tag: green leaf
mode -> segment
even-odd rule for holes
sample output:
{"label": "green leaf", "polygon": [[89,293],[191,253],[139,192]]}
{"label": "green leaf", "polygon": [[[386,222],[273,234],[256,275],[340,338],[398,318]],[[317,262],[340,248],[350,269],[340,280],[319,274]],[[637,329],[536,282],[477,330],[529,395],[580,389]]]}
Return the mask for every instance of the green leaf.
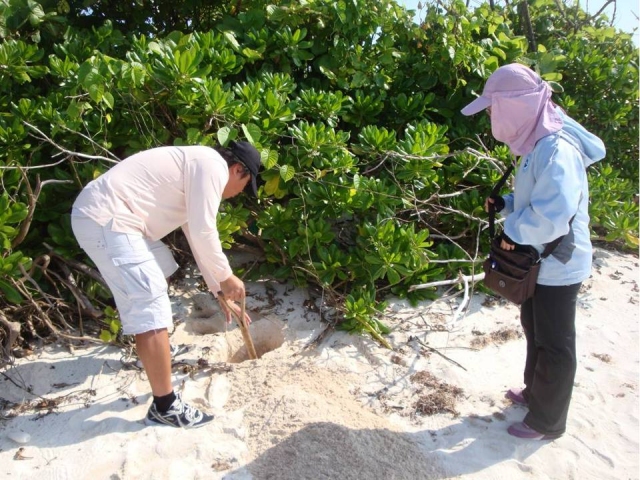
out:
{"label": "green leaf", "polygon": [[284,165],[280,167],[280,174],[281,178],[285,181],[285,183],[289,181],[294,178],[295,174],[295,168],[289,165]]}
{"label": "green leaf", "polygon": [[79,106],[79,104],[76,100],[72,100],[69,104],[67,108],[66,112],[69,117],[74,120],[79,119],[81,114],[82,110]]}
{"label": "green leaf", "polygon": [[262,59],[262,54],[259,52],[255,50],[247,48],[243,48],[245,49],[242,49],[242,53],[247,59],[251,61],[258,60]]}
{"label": "green leaf", "polygon": [[37,27],[44,20],[45,14],[40,4],[32,0],[28,0],[28,4],[30,9],[29,19],[31,26]]}
{"label": "green leaf", "polygon": [[366,254],[365,257],[366,262],[371,265],[381,265],[384,263],[380,257],[375,255],[370,254]]}
{"label": "green leaf", "polygon": [[164,52],[160,44],[156,42],[150,42],[148,45],[148,49],[152,52],[160,56],[164,56]]}
{"label": "green leaf", "polygon": [[110,321],[109,326],[110,330],[114,335],[118,333],[120,329],[120,325],[121,325],[119,320],[118,320],[115,319]]}
{"label": "green leaf", "polygon": [[631,245],[637,248],[640,244],[639,237],[628,232],[625,235],[626,241]]}
{"label": "green leaf", "polygon": [[94,102],[98,103],[102,100],[104,90],[104,86],[100,84],[91,84],[88,89],[88,92],[91,98]]}
{"label": "green leaf", "polygon": [[231,130],[230,128],[225,126],[225,127],[220,128],[217,133],[217,138],[220,145],[226,146],[229,140],[230,132],[231,134]]}
{"label": "green leaf", "polygon": [[261,161],[266,169],[270,169],[276,166],[278,162],[278,151],[269,149],[265,159],[265,149],[261,153]]}
{"label": "green leaf", "polygon": [[234,50],[238,51],[240,49],[240,45],[236,39],[235,34],[231,31],[226,31],[222,33],[226,40],[227,40]]}
{"label": "green leaf", "polygon": [[392,285],[400,282],[401,278],[397,271],[393,268],[389,268],[387,271],[387,278]]}
{"label": "green leaf", "polygon": [[111,109],[115,108],[114,107],[114,99],[113,95],[109,92],[105,92],[102,98],[102,101]]}
{"label": "green leaf", "polygon": [[552,81],[556,82],[562,80],[562,75],[559,73],[554,72],[552,73],[548,73],[541,76],[543,79],[549,82]]}
{"label": "green leaf", "polygon": [[242,125],[242,129],[248,141],[252,144],[259,144],[262,133],[261,129],[257,125],[253,124],[249,124],[245,125]]}
{"label": "green leaf", "polygon": [[21,304],[23,299],[19,291],[7,282],[0,277],[0,290],[3,292],[6,299],[8,301],[15,304]]}
{"label": "green leaf", "polygon": [[391,333],[391,329],[385,324],[379,320],[378,319],[374,319],[375,324],[380,332],[385,335]]}
{"label": "green leaf", "polygon": [[549,84],[553,92],[558,94],[564,92],[564,88],[560,84],[556,82],[551,80],[552,81],[548,81]]}
{"label": "green leaf", "polygon": [[101,340],[106,343],[110,343],[113,339],[114,338],[110,331],[106,330],[101,330],[100,337],[99,335],[100,340]]}
{"label": "green leaf", "polygon": [[491,56],[486,59],[484,63],[485,67],[487,67],[488,70],[493,71],[497,69],[500,65],[499,59],[495,56]]}

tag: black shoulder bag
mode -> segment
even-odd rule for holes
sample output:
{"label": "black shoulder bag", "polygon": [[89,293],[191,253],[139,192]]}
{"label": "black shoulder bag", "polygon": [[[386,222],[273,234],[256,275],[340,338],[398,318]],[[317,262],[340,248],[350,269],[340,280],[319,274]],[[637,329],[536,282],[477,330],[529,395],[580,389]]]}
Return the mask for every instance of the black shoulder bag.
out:
{"label": "black shoulder bag", "polygon": [[[483,262],[483,269],[485,273],[484,284],[495,293],[516,304],[520,305],[533,296],[539,272],[541,261],[552,253],[564,236],[562,236],[547,244],[541,255],[532,245],[516,245],[514,250],[505,250],[500,247],[501,240],[500,236],[495,236],[495,206],[489,203],[489,232],[491,240],[489,257]],[[511,165],[497,184],[493,188],[491,196],[497,196],[504,183],[515,167]],[[573,217],[569,224],[573,222]]]}

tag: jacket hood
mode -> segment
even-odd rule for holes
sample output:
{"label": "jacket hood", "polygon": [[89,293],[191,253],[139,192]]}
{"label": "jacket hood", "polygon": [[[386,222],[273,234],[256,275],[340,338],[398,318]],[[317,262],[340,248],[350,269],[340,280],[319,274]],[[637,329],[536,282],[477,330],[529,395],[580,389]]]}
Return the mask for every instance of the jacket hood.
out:
{"label": "jacket hood", "polygon": [[563,126],[561,132],[565,134],[564,137],[576,147],[581,154],[585,168],[599,161],[605,157],[606,153],[606,149],[604,144],[601,139],[587,130],[581,125],[559,109],[557,109],[560,114],[563,121]]}

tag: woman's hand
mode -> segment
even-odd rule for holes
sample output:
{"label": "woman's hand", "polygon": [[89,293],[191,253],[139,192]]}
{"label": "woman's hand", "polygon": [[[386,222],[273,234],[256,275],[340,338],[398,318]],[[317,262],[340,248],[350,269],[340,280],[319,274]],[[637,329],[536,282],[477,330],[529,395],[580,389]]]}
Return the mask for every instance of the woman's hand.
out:
{"label": "woman's hand", "polygon": [[486,212],[489,212],[489,206],[490,204],[494,205],[495,211],[499,212],[505,207],[505,203],[504,199],[500,196],[491,196],[487,198],[486,198],[484,206]]}
{"label": "woman's hand", "polygon": [[501,240],[500,247],[504,250],[510,251],[515,249],[515,243],[503,232],[501,236]]}

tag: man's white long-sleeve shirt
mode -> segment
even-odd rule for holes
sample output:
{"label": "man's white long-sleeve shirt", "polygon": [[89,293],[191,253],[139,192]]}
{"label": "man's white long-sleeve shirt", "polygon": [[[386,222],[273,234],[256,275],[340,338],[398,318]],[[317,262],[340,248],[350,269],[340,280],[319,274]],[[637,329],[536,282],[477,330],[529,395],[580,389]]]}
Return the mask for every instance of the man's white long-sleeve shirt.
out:
{"label": "man's white long-sleeve shirt", "polygon": [[210,290],[217,295],[220,283],[233,275],[228,260],[221,247],[216,222],[223,191],[229,179],[229,171],[225,160],[212,148],[201,146],[161,147],[144,151],[127,158],[87,185],[82,191],[74,203],[74,213],[87,216],[103,226],[113,220],[111,230],[124,233],[139,233],[153,241],[159,240],[178,227],[182,227],[199,268]]}

